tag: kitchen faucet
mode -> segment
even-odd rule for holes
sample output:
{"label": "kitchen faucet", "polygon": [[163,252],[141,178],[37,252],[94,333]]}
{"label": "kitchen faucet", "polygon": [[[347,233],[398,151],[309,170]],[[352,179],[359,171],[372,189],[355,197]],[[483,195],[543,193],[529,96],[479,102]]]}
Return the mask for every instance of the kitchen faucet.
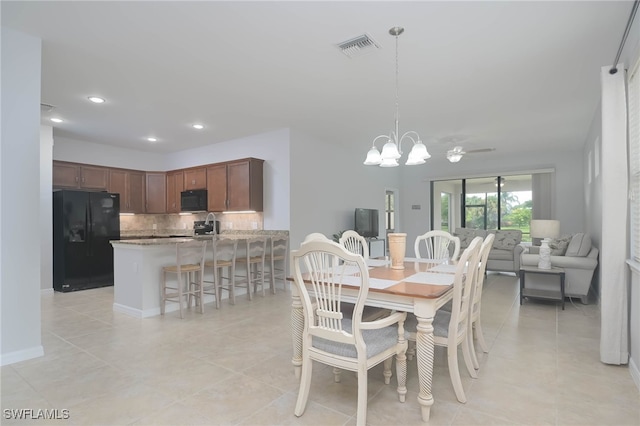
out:
{"label": "kitchen faucet", "polygon": [[205,225],[209,225],[209,220],[211,216],[213,219],[213,229],[212,233],[215,234],[216,234],[216,217],[214,212],[209,212],[205,220]]}

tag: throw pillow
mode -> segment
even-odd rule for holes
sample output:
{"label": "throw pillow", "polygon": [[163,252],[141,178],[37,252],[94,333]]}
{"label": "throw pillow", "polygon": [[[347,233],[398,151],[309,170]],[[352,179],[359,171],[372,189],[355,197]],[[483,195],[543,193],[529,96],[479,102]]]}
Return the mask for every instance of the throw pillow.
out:
{"label": "throw pillow", "polygon": [[565,235],[558,238],[552,238],[548,244],[551,250],[551,256],[564,256],[568,246],[572,238],[572,235]]}
{"label": "throw pillow", "polygon": [[506,250],[512,250],[515,246],[521,242],[522,234],[521,230],[496,230],[495,233],[495,237],[494,242],[492,248]]}
{"label": "throw pillow", "polygon": [[453,235],[460,238],[460,247],[462,251],[467,248],[475,236],[474,230],[465,228],[457,228]]}
{"label": "throw pillow", "polygon": [[570,257],[584,257],[588,255],[591,250],[592,245],[590,235],[582,233],[576,233],[572,238],[568,246],[566,251],[565,256]]}

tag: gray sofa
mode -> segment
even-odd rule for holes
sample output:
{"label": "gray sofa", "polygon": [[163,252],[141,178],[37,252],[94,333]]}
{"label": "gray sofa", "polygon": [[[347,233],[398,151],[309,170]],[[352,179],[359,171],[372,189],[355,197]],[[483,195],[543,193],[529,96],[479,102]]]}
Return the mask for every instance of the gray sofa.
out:
{"label": "gray sofa", "polygon": [[478,235],[484,239],[490,232],[496,235],[493,245],[488,258],[486,269],[491,271],[510,272],[518,273],[520,266],[520,261],[524,248],[520,243],[522,238],[522,234],[520,230],[486,230],[466,228],[457,228],[453,235],[460,237],[461,247],[461,251],[467,248],[473,239]]}
{"label": "gray sofa", "polygon": [[[579,298],[583,304],[587,303],[589,291],[595,269],[598,264],[598,249],[593,246],[589,234],[580,233],[554,240],[549,245],[552,249],[550,258],[552,267],[560,267],[565,269],[565,296]],[[544,290],[545,289],[556,289],[558,285],[556,277],[539,274],[532,274],[527,276],[526,284],[527,288]],[[537,266],[539,261],[539,247],[533,246],[521,256],[521,265],[526,266]]]}

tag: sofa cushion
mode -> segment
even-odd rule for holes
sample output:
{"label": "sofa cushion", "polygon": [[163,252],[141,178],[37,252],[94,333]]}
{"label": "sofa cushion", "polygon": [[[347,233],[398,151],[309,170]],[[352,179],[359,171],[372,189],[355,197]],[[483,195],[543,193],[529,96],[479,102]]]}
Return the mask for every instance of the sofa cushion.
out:
{"label": "sofa cushion", "polygon": [[479,236],[485,238],[487,233],[485,230],[466,228],[457,228],[453,235],[460,238],[460,246],[461,250],[466,249],[475,237]]}
{"label": "sofa cushion", "polygon": [[565,256],[570,257],[584,257],[588,255],[591,249],[592,245],[590,235],[582,233],[577,233],[572,237],[568,246],[565,253]]}
{"label": "sofa cushion", "polygon": [[564,256],[572,237],[571,235],[565,235],[558,238],[552,238],[548,244],[551,250],[551,256]]}
{"label": "sofa cushion", "polygon": [[488,233],[495,233],[495,239],[492,248],[502,250],[512,250],[516,245],[520,244],[522,236],[522,232],[519,230],[492,230]]}
{"label": "sofa cushion", "polygon": [[489,253],[488,258],[490,260],[500,260],[513,261],[514,255],[514,251],[512,250],[508,250],[496,249],[492,248]]}

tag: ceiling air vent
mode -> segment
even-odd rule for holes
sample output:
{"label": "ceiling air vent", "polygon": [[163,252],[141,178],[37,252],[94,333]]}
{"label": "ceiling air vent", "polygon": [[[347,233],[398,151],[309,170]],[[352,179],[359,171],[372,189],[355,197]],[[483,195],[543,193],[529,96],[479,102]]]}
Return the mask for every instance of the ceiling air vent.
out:
{"label": "ceiling air vent", "polygon": [[56,107],[54,106],[49,104],[41,103],[40,104],[41,113],[45,113],[50,112]]}
{"label": "ceiling air vent", "polygon": [[380,45],[367,34],[362,35],[357,37],[343,42],[337,45],[340,50],[347,56],[351,58],[359,57],[372,52],[378,49],[380,49]]}

